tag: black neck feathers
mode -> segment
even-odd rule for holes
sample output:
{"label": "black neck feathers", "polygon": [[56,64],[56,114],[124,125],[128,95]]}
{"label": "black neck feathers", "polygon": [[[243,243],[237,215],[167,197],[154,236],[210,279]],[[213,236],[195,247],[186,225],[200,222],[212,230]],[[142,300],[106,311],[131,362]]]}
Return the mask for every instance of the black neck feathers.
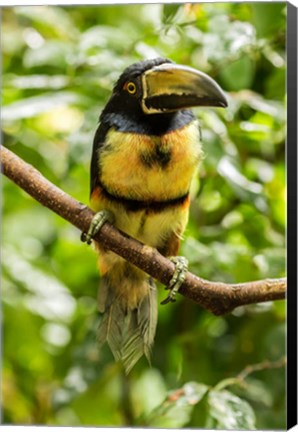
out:
{"label": "black neck feathers", "polygon": [[125,113],[106,113],[101,116],[101,123],[105,123],[108,127],[112,127],[121,132],[126,132],[159,136],[181,128],[194,120],[194,116],[191,110],[183,110],[181,111],[164,114],[154,114],[148,115],[140,114],[130,115],[125,115]]}

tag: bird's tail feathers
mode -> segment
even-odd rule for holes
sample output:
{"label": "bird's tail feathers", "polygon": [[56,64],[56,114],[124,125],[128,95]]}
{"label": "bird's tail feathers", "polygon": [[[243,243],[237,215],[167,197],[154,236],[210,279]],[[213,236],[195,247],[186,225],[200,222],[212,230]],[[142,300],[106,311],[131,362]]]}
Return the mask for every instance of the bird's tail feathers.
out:
{"label": "bird's tail feathers", "polygon": [[[155,284],[150,278],[138,282],[147,286],[140,287],[143,293],[142,297],[138,300],[137,304],[131,307],[125,296],[113,285],[108,274],[102,277],[101,282],[99,302],[99,310],[103,313],[101,322],[98,331],[98,341],[100,345],[107,342],[114,356],[116,361],[120,361],[123,365],[126,373],[128,374],[137,361],[145,354],[150,364],[150,354],[155,334],[157,322],[157,296]],[[127,292],[128,297],[130,292]]]}

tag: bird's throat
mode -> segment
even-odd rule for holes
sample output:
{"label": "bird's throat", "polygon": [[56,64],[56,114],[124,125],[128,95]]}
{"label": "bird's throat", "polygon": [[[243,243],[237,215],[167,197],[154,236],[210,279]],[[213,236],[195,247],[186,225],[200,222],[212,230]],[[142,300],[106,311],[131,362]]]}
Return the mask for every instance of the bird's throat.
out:
{"label": "bird's throat", "polygon": [[182,111],[164,114],[158,114],[146,115],[139,111],[129,112],[131,111],[123,112],[106,112],[100,120],[105,123],[110,127],[115,129],[120,132],[133,133],[148,135],[162,136],[163,135],[173,131],[178,130],[194,121],[194,116],[191,110],[184,110]]}

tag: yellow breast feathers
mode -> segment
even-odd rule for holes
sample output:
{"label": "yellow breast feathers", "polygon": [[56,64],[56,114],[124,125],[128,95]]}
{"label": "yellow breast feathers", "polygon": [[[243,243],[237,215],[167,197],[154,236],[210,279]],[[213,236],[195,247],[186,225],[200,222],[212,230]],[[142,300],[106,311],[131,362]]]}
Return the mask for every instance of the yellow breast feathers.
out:
{"label": "yellow breast feathers", "polygon": [[155,200],[159,201],[173,199],[186,194],[189,190],[192,179],[198,167],[199,162],[202,156],[202,151],[200,141],[198,122],[194,121],[178,130],[172,131],[162,136],[150,136],[134,133],[119,132],[112,128],[108,133],[105,146],[101,152],[99,164],[100,164],[101,180],[103,184],[111,194],[119,195],[126,198],[138,200]]}

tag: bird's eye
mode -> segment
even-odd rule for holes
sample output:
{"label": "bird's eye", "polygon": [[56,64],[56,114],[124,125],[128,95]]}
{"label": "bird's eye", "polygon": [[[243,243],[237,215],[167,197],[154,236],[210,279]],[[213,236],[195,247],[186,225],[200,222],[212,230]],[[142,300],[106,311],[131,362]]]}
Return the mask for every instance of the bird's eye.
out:
{"label": "bird's eye", "polygon": [[136,88],[136,84],[133,82],[129,82],[128,84],[127,82],[126,89],[130,94],[135,94],[137,89]]}

